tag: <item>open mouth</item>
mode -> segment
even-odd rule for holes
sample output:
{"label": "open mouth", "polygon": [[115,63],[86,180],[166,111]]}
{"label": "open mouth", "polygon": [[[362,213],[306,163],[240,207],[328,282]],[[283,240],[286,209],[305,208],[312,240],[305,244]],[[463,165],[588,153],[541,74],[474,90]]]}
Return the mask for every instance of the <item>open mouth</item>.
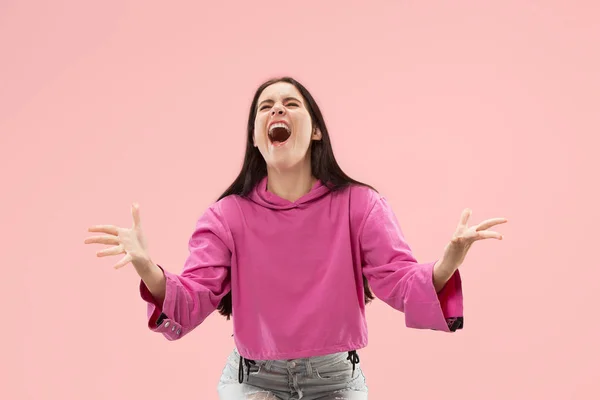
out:
{"label": "open mouth", "polygon": [[291,135],[291,131],[287,124],[278,122],[270,126],[268,136],[272,144],[276,145],[280,145],[284,143],[288,140]]}

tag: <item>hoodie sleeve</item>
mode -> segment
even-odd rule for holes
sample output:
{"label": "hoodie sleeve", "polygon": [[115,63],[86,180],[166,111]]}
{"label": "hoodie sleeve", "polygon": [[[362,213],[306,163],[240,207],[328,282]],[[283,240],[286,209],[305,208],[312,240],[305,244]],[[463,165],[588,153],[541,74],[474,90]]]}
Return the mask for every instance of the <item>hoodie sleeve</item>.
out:
{"label": "hoodie sleeve", "polygon": [[360,240],[363,272],[376,296],[389,305],[405,314],[406,326],[410,328],[439,330],[448,332],[463,328],[463,300],[460,274],[457,270],[440,292],[436,293],[433,283],[433,267],[436,262],[418,263],[406,242],[396,217],[384,198],[378,196],[364,223],[360,236]]}
{"label": "hoodie sleeve", "polygon": [[218,211],[217,204],[207,210],[197,223],[194,231],[188,243],[189,255],[185,262],[183,270],[179,275],[168,272],[161,267],[166,279],[166,292],[163,304],[157,303],[142,280],[140,283],[140,293],[142,298],[147,304],[148,327],[153,331],[161,333],[169,340],[175,340],[179,339],[199,325],[217,308],[220,301],[230,290],[231,235]]}

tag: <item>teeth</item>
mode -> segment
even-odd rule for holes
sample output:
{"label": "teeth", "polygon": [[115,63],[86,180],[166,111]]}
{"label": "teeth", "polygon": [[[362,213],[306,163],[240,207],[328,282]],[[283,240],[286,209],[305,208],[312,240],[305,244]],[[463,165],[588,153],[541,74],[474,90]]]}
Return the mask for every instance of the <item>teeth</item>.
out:
{"label": "teeth", "polygon": [[274,129],[277,128],[283,128],[290,132],[290,130],[288,126],[286,124],[282,123],[276,123],[272,125],[271,126],[269,130],[269,134],[271,134]]}

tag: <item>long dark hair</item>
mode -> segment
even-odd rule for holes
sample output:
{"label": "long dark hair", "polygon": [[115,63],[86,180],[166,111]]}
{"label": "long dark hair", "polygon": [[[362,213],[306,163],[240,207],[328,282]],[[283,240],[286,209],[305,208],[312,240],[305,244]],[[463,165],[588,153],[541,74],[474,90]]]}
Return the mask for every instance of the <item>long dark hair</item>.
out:
{"label": "long dark hair", "polygon": [[[311,148],[311,162],[312,174],[324,184],[328,185],[330,191],[336,191],[347,187],[353,184],[367,186],[375,190],[370,186],[352,179],[342,171],[335,158],[329,134],[322,114],[315,100],[304,86],[291,77],[281,77],[266,81],[258,88],[251,103],[247,127],[246,148],[243,164],[240,172],[235,180],[219,198],[219,200],[230,195],[247,196],[252,190],[267,174],[266,162],[258,150],[253,144],[254,126],[256,115],[257,102],[264,89],[275,83],[282,82],[290,83],[300,92],[304,99],[314,127],[319,129],[322,134],[322,139],[318,141],[312,141]],[[221,301],[218,307],[218,312],[229,319],[232,314],[232,299],[230,291]],[[365,304],[371,302],[374,298],[364,274],[363,276]]]}

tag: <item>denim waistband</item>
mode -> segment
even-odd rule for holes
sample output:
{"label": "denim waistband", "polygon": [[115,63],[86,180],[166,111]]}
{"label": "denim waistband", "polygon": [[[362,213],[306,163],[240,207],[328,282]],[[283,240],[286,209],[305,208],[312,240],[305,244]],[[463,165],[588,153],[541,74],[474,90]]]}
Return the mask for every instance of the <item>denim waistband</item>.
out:
{"label": "denim waistband", "polygon": [[249,369],[249,365],[256,365],[272,371],[283,371],[292,370],[298,373],[305,373],[312,374],[313,369],[318,369],[322,367],[344,361],[349,360],[353,367],[354,373],[355,365],[359,363],[359,358],[356,351],[340,352],[327,355],[303,358],[284,360],[250,360],[242,358],[236,348],[234,352],[239,361],[239,378],[241,383],[243,380],[243,367],[245,366]]}
{"label": "denim waistband", "polygon": [[[321,356],[284,360],[252,360],[258,365],[269,367],[289,368],[290,367],[305,367],[310,364],[314,368],[318,368],[333,363],[339,362],[348,358],[348,352],[340,352]],[[236,348],[234,351],[237,357],[241,357]]]}

